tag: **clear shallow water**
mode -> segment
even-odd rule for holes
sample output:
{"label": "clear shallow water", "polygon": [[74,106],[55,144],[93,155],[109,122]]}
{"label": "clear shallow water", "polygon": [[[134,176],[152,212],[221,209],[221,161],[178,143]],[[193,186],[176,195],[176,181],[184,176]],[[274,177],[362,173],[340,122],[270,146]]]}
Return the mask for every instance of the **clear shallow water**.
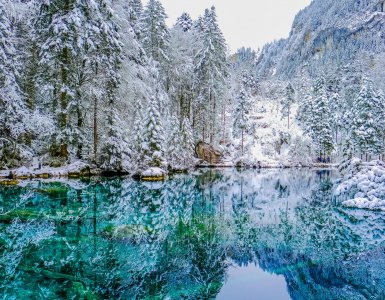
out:
{"label": "clear shallow water", "polygon": [[163,183],[146,184],[126,179],[112,179],[70,180],[59,182],[37,181],[26,183],[24,187],[0,187],[0,295],[5,299],[211,299],[385,299],[385,214],[345,209],[334,203],[331,196],[335,175],[328,171],[290,170],[242,171],[228,170],[218,171],[199,171],[194,175],[181,175]]}

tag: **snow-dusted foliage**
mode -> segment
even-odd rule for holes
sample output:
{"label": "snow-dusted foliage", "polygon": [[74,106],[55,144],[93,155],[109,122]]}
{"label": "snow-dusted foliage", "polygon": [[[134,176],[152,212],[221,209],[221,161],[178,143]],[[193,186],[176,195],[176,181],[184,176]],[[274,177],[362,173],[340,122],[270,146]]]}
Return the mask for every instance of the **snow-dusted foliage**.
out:
{"label": "snow-dusted foliage", "polygon": [[[373,62],[379,60],[385,48],[383,33],[385,24],[383,17],[383,1],[371,0],[360,1],[352,0],[335,1],[331,0],[316,0],[298,13],[293,23],[289,38],[268,44],[262,49],[257,69],[258,73],[263,76],[274,75],[282,76],[289,79],[300,73],[305,62],[312,75],[316,76],[319,71],[329,71],[354,60],[358,59],[364,68],[369,69],[371,74],[379,75],[380,66],[374,66]],[[381,80],[381,76],[376,76],[379,84]]]}
{"label": "snow-dusted foliage", "polygon": [[5,9],[4,4],[0,3],[0,168],[1,162],[13,164],[9,161],[13,157],[19,156],[21,151],[20,146],[21,138],[29,131],[28,124],[29,113],[26,106],[21,89],[18,82],[19,75],[18,70],[17,52],[15,46],[16,39],[15,34],[15,30],[12,26],[8,15]]}
{"label": "snow-dusted foliage", "polygon": [[290,118],[292,107],[295,101],[295,91],[290,81],[285,90],[285,94],[283,99],[281,101],[281,112],[283,117],[287,118],[288,122],[288,129],[290,126]]}
{"label": "snow-dusted foliage", "polygon": [[187,32],[191,30],[193,26],[193,21],[188,13],[183,13],[177,20],[176,25],[181,28],[184,32]]}
{"label": "snow-dusted foliage", "polygon": [[329,105],[329,100],[326,93],[325,79],[321,76],[316,82],[314,89],[314,99],[312,105],[312,110],[308,113],[311,115],[311,119],[309,129],[309,133],[316,145],[317,149],[320,153],[326,153],[330,155],[331,152],[334,148],[333,140],[333,136],[331,128],[331,122],[332,116]]}
{"label": "snow-dusted foliage", "polygon": [[149,1],[142,14],[141,21],[141,31],[140,36],[142,40],[143,46],[149,56],[150,56],[157,62],[161,63],[169,59],[168,53],[169,49],[169,38],[170,40],[169,29],[167,28],[166,21],[167,15],[160,1],[154,0],[149,0]]}
{"label": "snow-dusted foliage", "polygon": [[233,119],[234,117],[233,132],[234,136],[241,139],[241,154],[243,157],[244,151],[244,135],[250,131],[251,124],[250,119],[251,105],[250,98],[247,94],[245,90],[241,90],[239,94],[236,99],[235,110],[234,109]]}
{"label": "snow-dusted foliage", "polygon": [[354,101],[351,114],[352,120],[351,126],[352,138],[355,146],[362,154],[372,154],[377,155],[383,153],[384,145],[385,117],[385,101],[383,96],[374,90],[372,82],[367,79],[364,79],[362,89]]}
{"label": "snow-dusted foliage", "polygon": [[385,164],[381,161],[373,161],[369,163],[363,163],[360,159],[354,158],[350,162],[349,166],[344,171],[344,177],[341,182],[337,187],[335,191],[335,196],[341,201],[344,206],[352,208],[358,208],[374,210],[381,210],[385,211]]}
{"label": "snow-dusted foliage", "polygon": [[196,104],[197,116],[197,124],[202,133],[203,141],[208,137],[211,144],[218,141],[218,133],[220,124],[221,124],[219,116],[225,113],[220,109],[224,107],[223,100],[227,76],[229,72],[227,62],[226,43],[222,33],[218,25],[216,11],[214,7],[206,10],[203,17],[198,20],[196,25],[197,31],[197,43],[199,46],[194,62],[196,73],[195,84],[198,88],[198,100]]}
{"label": "snow-dusted foliage", "polygon": [[359,4],[346,0],[338,2],[317,0],[297,15],[289,38],[266,45],[260,52],[244,47],[229,55],[225,39],[219,27],[215,7],[207,9],[195,21],[185,12],[168,28],[166,11],[159,0],[149,0],[144,7],[141,0],[46,0],[42,1],[7,1],[0,3],[0,168],[30,166],[36,159],[44,166],[58,167],[80,160],[104,171],[129,172],[153,166],[185,169],[195,164],[195,145],[199,142],[208,143],[223,155],[223,162],[234,164],[242,157],[243,163],[253,165],[310,165],[317,162],[328,163],[344,161],[361,154],[367,161],[384,154],[385,110],[384,106],[382,68],[384,44],[381,35],[383,24],[383,12],[374,0],[363,1]]}
{"label": "snow-dusted foliage", "polygon": [[163,167],[165,163],[164,150],[165,139],[164,134],[165,134],[161,116],[159,110],[159,95],[150,98],[149,104],[144,124],[143,141],[142,145],[143,157],[143,161],[144,165],[152,167]]}

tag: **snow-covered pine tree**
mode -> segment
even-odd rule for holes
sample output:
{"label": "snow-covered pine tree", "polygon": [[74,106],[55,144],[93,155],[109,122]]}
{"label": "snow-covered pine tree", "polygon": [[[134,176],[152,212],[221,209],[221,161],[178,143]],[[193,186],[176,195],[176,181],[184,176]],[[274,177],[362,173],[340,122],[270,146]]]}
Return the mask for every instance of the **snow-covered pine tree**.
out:
{"label": "snow-covered pine tree", "polygon": [[179,123],[180,123],[176,117],[172,117],[170,125],[170,137],[168,141],[168,159],[169,165],[173,168],[182,169],[191,167],[194,163],[194,142],[192,129],[189,121],[187,117],[185,117],[180,128]]}
{"label": "snow-covered pine tree", "polygon": [[182,124],[181,132],[181,136],[182,154],[183,162],[184,166],[193,166],[194,163],[195,147],[194,139],[193,134],[193,130],[191,126],[191,124],[188,118],[184,117]]}
{"label": "snow-covered pine tree", "polygon": [[123,122],[119,117],[118,111],[114,107],[113,100],[110,99],[109,104],[108,102],[106,132],[103,137],[103,141],[100,158],[100,168],[105,171],[120,172],[127,172],[130,168],[129,164],[131,152],[128,141],[126,139],[127,133],[122,127]]}
{"label": "snow-covered pine tree", "polygon": [[131,151],[130,150],[126,138],[127,134],[122,127],[123,122],[120,118],[118,111],[120,99],[117,95],[120,82],[120,77],[119,72],[122,61],[122,45],[121,38],[118,31],[118,26],[113,19],[112,10],[106,1],[101,1],[100,6],[101,20],[103,23],[101,34],[101,45],[100,54],[103,59],[102,71],[105,75],[104,81],[105,87],[105,91],[104,96],[106,100],[105,111],[107,119],[105,126],[106,126],[101,152],[101,166],[104,170],[111,171],[127,171],[128,167],[127,165]]}
{"label": "snow-covered pine tree", "polygon": [[15,150],[19,150],[19,143],[22,137],[28,130],[26,124],[28,113],[24,100],[24,96],[21,91],[17,77],[18,77],[16,55],[16,50],[14,46],[14,33],[11,26],[9,18],[7,15],[4,5],[0,2],[0,150],[0,161],[6,164],[10,156],[16,156]]}
{"label": "snow-covered pine tree", "polygon": [[254,75],[249,71],[243,71],[241,75],[241,79],[242,85],[246,92],[252,96],[256,96],[260,91],[260,85],[258,79],[256,79]]}
{"label": "snow-covered pine tree", "polygon": [[139,35],[135,26],[140,25],[140,20],[136,17],[142,14],[141,0],[133,0],[127,3],[125,0],[115,0],[112,7],[115,13],[113,18],[119,27],[119,34],[123,43],[122,50],[122,59],[119,70],[120,82],[117,97],[119,110],[118,114],[122,121],[123,128],[131,128],[130,133],[132,149],[131,161],[134,168],[140,168],[142,164],[143,153],[142,148],[144,119],[142,109],[143,99],[145,99],[152,93],[153,83],[156,82],[151,76],[152,75],[149,63],[139,40]]}
{"label": "snow-covered pine tree", "polygon": [[241,154],[243,157],[244,151],[244,137],[245,133],[249,130],[250,124],[250,118],[251,104],[250,99],[245,91],[242,89],[236,99],[236,102],[233,116],[234,120],[233,129],[233,133],[236,138],[241,138]]}
{"label": "snow-covered pine tree", "polygon": [[384,117],[385,113],[384,100],[382,95],[376,92],[370,79],[364,77],[361,90],[353,103],[351,115],[352,116],[351,131],[351,135],[355,148],[361,152],[361,154],[374,155],[382,153],[384,146],[383,138],[385,129],[385,119]]}
{"label": "snow-covered pine tree", "polygon": [[128,20],[132,27],[138,39],[139,37],[140,39],[141,30],[141,26],[140,21],[142,16],[143,10],[143,5],[141,1],[142,0],[130,0],[128,3],[129,16],[129,20]]}
{"label": "snow-covered pine tree", "polygon": [[131,135],[132,137],[132,146],[133,144],[132,151],[132,159],[135,166],[135,167],[140,168],[141,163],[143,158],[143,148],[142,150],[143,142],[143,125],[144,121],[143,116],[143,109],[142,102],[140,98],[136,98],[134,106],[134,122],[133,131]]}
{"label": "snow-covered pine tree", "polygon": [[169,137],[168,142],[167,141],[168,147],[167,154],[169,167],[174,168],[179,168],[183,165],[182,151],[181,134],[179,122],[177,118],[178,117],[173,116],[171,117],[170,128],[170,133]]}
{"label": "snow-covered pine tree", "polygon": [[338,144],[338,136],[343,126],[343,112],[344,104],[342,103],[342,99],[339,94],[340,93],[334,92],[330,97],[330,102],[329,102],[332,115],[332,129],[335,134],[335,143]]}
{"label": "snow-covered pine tree", "polygon": [[227,60],[227,48],[225,40],[217,22],[217,18],[215,8],[213,7],[210,9],[206,9],[203,18],[199,19],[196,25],[197,35],[197,44],[199,48],[195,57],[194,65],[195,67],[195,85],[197,88],[198,100],[195,104],[195,121],[202,126],[203,139],[208,135],[212,144],[217,140],[216,135],[220,121],[219,114],[221,111],[223,96],[227,87],[227,79],[229,72]]}
{"label": "snow-covered pine tree", "polygon": [[178,118],[181,124],[185,116],[191,116],[191,108],[194,98],[194,64],[193,64],[195,53],[196,45],[192,45],[191,40],[195,39],[193,30],[187,31],[177,24],[170,30],[170,45],[168,69],[169,86],[168,93],[172,102],[172,110],[178,113]]}
{"label": "snow-covered pine tree", "polygon": [[155,0],[149,0],[149,1],[142,14],[141,23],[141,40],[144,48],[147,54],[154,60],[162,64],[169,60],[169,55],[168,57],[170,35],[166,23],[167,15],[162,5],[159,1]]}
{"label": "snow-covered pine tree", "polygon": [[178,26],[185,32],[187,32],[191,30],[193,26],[193,22],[189,14],[185,12],[177,19],[176,24],[176,26]]}
{"label": "snow-covered pine tree", "polygon": [[70,145],[73,141],[74,129],[75,125],[70,118],[72,109],[77,106],[76,100],[77,100],[76,90],[77,86],[76,65],[80,54],[83,53],[82,44],[82,27],[84,23],[83,15],[80,9],[79,0],[74,1],[70,0],[49,0],[41,2],[39,10],[39,14],[34,25],[35,27],[36,40],[40,59],[39,63],[41,70],[39,74],[39,81],[49,96],[51,108],[55,115],[55,119],[58,129],[56,138],[53,142],[51,149],[52,154],[57,155],[68,161],[70,150]]}
{"label": "snow-covered pine tree", "polygon": [[316,81],[314,89],[314,99],[312,105],[312,112],[311,119],[309,119],[310,129],[310,134],[313,140],[316,144],[317,149],[321,156],[330,155],[334,148],[332,128],[332,113],[331,113],[326,91],[325,78],[321,75]]}
{"label": "snow-covered pine tree", "polygon": [[343,145],[342,154],[342,160],[339,165],[338,168],[338,170],[342,173],[344,173],[349,167],[354,153],[353,144],[351,140],[352,139],[346,139]]}
{"label": "snow-covered pine tree", "polygon": [[295,91],[292,84],[289,81],[289,83],[286,87],[284,97],[281,101],[281,113],[283,118],[287,118],[287,122],[288,130],[290,127],[290,119],[292,106],[295,102]]}
{"label": "snow-covered pine tree", "polygon": [[164,128],[162,123],[162,119],[159,110],[159,100],[156,95],[150,98],[150,99],[145,122],[143,138],[143,147],[142,145],[144,159],[143,157],[144,166],[153,167],[160,167],[164,166],[165,162],[164,153],[164,144],[165,140],[164,133]]}

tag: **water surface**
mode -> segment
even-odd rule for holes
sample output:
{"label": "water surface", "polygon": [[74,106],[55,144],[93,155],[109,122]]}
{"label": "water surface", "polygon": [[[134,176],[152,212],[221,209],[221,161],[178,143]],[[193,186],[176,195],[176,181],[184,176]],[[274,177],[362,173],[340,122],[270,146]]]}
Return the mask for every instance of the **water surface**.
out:
{"label": "water surface", "polygon": [[240,172],[235,170],[202,170],[190,175],[177,176],[163,183],[143,183],[124,178],[25,182],[23,187],[0,187],[0,295],[5,299],[322,299],[385,299],[385,214],[341,208],[332,198],[333,182],[337,175],[330,171],[290,170],[249,170]]}

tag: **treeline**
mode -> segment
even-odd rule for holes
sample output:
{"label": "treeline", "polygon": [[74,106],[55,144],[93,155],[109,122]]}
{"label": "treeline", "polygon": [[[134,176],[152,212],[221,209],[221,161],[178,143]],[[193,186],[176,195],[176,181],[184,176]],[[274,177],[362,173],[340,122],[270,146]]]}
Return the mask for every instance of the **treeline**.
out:
{"label": "treeline", "polygon": [[[241,78],[242,86],[231,90],[238,91],[234,100],[234,107],[233,118],[238,126],[233,129],[234,136],[239,132],[243,149],[244,136],[249,135],[254,136],[254,140],[259,139],[258,135],[271,125],[272,137],[277,145],[286,144],[289,149],[288,156],[298,156],[301,163],[301,157],[309,156],[312,161],[331,161],[338,162],[342,159],[349,159],[355,156],[367,160],[384,158],[385,150],[385,98],[381,89],[380,76],[368,73],[367,66],[373,63],[373,59],[360,59],[348,61],[342,65],[331,64],[318,69],[312,69],[309,64],[303,61],[300,73],[289,80],[278,76],[258,77],[258,65],[261,59],[261,53],[257,54],[250,49],[240,49],[235,56],[236,60],[232,74]],[[258,120],[260,113],[252,110],[255,106],[264,108],[264,113],[267,107],[275,107],[269,115],[278,115],[282,122],[278,124],[267,125],[267,119]],[[279,150],[268,152],[269,157],[279,156]],[[258,141],[265,144],[270,141]],[[250,114],[255,114],[253,119]]]}
{"label": "treeline", "polygon": [[31,164],[32,157],[39,157],[43,164],[57,166],[80,160],[95,164],[104,170],[125,171],[152,166],[172,167],[192,165],[194,161],[194,145],[197,140],[216,143],[222,138],[226,120],[226,105],[229,71],[226,42],[218,25],[215,8],[208,9],[196,20],[192,20],[188,14],[183,14],[171,29],[166,26],[166,12],[159,1],[150,0],[145,8],[139,0],[39,0],[0,2],[0,168]]}
{"label": "treeline", "polygon": [[[295,81],[298,94],[298,110],[297,119],[305,132],[313,141],[316,152],[322,160],[329,156],[350,158],[357,156],[367,159],[382,159],[385,152],[385,99],[381,89],[377,88],[374,82],[352,62],[344,67],[339,67],[331,72],[312,79],[304,73]],[[291,103],[292,93],[288,92],[283,99],[287,99],[286,104]]]}

